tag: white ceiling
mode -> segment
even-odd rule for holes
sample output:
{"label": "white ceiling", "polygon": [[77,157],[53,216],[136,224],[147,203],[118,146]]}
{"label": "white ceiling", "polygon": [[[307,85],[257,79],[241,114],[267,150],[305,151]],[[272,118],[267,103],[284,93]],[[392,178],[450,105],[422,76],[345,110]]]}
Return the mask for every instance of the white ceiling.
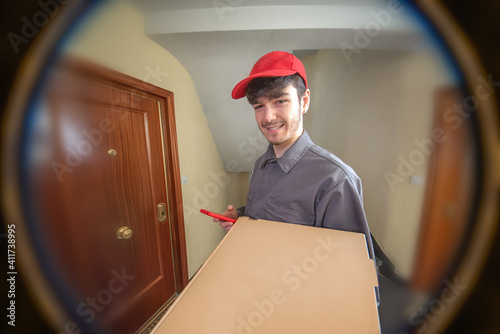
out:
{"label": "white ceiling", "polygon": [[147,12],[152,12],[178,10],[186,10],[206,8],[213,8],[216,6],[254,6],[285,6],[308,5],[344,5],[351,6],[368,5],[376,3],[384,3],[384,0],[302,0],[136,0],[135,3],[142,9]]}
{"label": "white ceiling", "polygon": [[[382,0],[316,0],[312,1],[294,0],[216,0],[212,1],[190,0],[163,1],[159,0],[135,0],[136,4],[144,11],[145,33],[169,52],[184,66],[191,76],[226,171],[251,171],[254,161],[243,151],[253,145],[254,139],[261,135],[255,122],[253,112],[245,99],[234,100],[229,96],[235,84],[247,76],[256,60],[265,53],[275,50],[292,52],[300,57],[319,49],[334,49],[355,47],[355,35],[370,22],[377,22],[377,14],[382,10],[387,10],[387,2]],[[425,42],[413,23],[403,13],[384,18],[378,17],[383,27],[366,47],[373,49],[407,49],[423,46]],[[264,151],[264,145],[259,145],[259,153]]]}

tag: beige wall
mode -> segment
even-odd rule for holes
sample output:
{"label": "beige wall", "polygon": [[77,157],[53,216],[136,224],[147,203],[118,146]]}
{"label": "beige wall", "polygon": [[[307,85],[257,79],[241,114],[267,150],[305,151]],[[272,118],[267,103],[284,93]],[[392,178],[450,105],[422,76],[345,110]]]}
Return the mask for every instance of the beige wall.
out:
{"label": "beige wall", "polygon": [[[316,143],[331,151],[356,170],[363,183],[365,210],[372,234],[395,265],[398,273],[407,278],[411,273],[416,241],[418,236],[425,186],[410,184],[410,176],[399,171],[400,159],[411,160],[412,175],[426,176],[428,160],[428,154],[421,153],[415,142],[430,138],[431,134],[434,92],[436,88],[449,83],[446,75],[433,56],[425,53],[396,52],[369,50],[363,50],[348,62],[341,50],[324,50],[308,56],[304,60],[312,97],[311,107],[304,120],[304,126]],[[395,181],[388,182],[386,176],[396,176]]]}
{"label": "beige wall", "polygon": [[188,183],[182,186],[185,220],[189,273],[190,278],[202,264],[221,240],[225,232],[208,217],[199,213],[199,208],[203,208],[222,213],[229,203],[239,206],[245,204],[241,194],[245,189],[245,174],[229,174],[225,172],[190,76],[181,64],[170,54],[143,34],[142,16],[137,10],[123,3],[116,3],[104,7],[91,17],[67,47],[68,52],[91,60],[173,92],[174,96],[181,175],[188,177]]}

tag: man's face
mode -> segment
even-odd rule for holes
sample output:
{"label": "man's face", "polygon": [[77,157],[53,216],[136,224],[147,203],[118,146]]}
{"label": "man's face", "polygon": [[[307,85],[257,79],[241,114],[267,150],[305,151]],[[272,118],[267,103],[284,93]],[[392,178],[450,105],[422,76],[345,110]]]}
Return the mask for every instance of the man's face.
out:
{"label": "man's face", "polygon": [[270,98],[264,97],[259,98],[256,103],[252,105],[254,109],[257,123],[260,129],[269,142],[277,149],[285,150],[289,147],[299,138],[303,131],[302,115],[306,112],[309,105],[309,91],[307,90],[303,98],[299,100],[296,89],[291,83],[279,94]]}

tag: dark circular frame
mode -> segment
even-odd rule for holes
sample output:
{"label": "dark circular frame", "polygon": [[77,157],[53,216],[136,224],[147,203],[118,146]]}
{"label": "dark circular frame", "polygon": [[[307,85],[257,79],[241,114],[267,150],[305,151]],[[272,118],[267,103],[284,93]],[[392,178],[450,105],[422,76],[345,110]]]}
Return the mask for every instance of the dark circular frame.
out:
{"label": "dark circular frame", "polygon": [[[26,121],[25,117],[44,77],[56,57],[60,43],[83,21],[83,17],[99,7],[99,1],[73,1],[61,9],[61,13],[45,28],[34,42],[23,61],[13,86],[6,110],[4,122],[2,158],[3,162],[2,183],[2,192],[10,196],[4,196],[3,207],[7,221],[26,222],[29,217],[24,210],[20,173],[23,129]],[[479,167],[477,201],[468,241],[464,247],[461,261],[456,265],[451,277],[460,277],[460,282],[470,287],[457,297],[456,301],[450,304],[428,325],[427,332],[443,332],[466,301],[478,279],[492,245],[496,233],[499,214],[498,201],[498,188],[500,177],[499,157],[500,149],[498,127],[497,101],[493,97],[479,101],[479,106],[476,112],[477,128],[476,139],[480,153],[477,163]],[[60,292],[54,289],[52,279],[47,276],[33,243],[33,236],[26,224],[17,224],[16,231],[18,247],[23,249],[20,258],[21,270],[31,291],[35,296],[40,310],[53,326],[65,323],[69,314]],[[417,4],[419,9],[432,24],[456,62],[470,91],[478,84],[478,76],[489,77],[470,42],[441,3],[430,1],[422,1]],[[410,327],[409,331],[417,330]]]}

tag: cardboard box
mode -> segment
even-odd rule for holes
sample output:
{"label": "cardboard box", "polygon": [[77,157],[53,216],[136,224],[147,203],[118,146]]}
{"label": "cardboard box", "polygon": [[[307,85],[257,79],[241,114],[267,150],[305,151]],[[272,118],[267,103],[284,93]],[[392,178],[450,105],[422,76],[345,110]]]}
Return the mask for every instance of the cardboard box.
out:
{"label": "cardboard box", "polygon": [[369,259],[364,234],[260,220],[253,220],[243,216],[237,222],[152,331],[156,334],[190,333],[231,334],[270,333],[274,334],[309,333],[380,333],[378,311],[374,287],[378,285],[374,261]]}

